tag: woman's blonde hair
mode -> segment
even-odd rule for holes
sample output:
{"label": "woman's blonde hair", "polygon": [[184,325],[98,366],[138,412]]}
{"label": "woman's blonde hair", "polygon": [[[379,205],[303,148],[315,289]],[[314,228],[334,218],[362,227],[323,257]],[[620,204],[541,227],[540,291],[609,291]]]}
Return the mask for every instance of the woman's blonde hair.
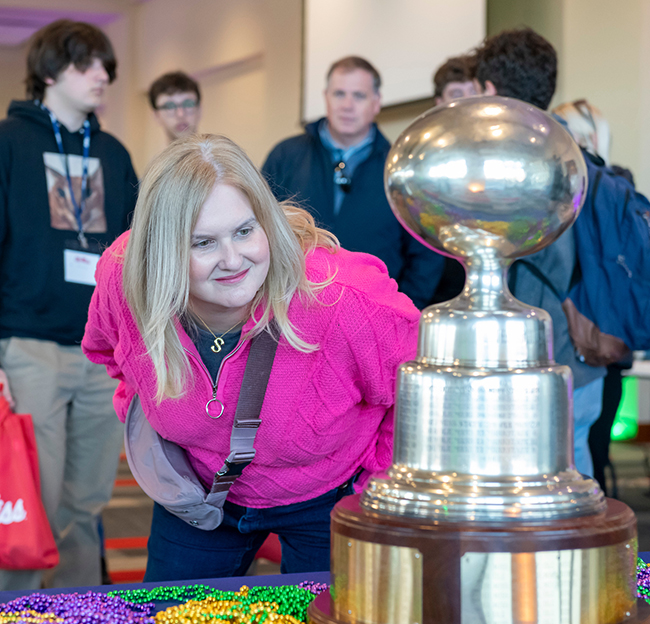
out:
{"label": "woman's blonde hair", "polygon": [[142,181],[124,261],[123,281],[125,296],[134,316],[157,375],[157,401],[182,396],[188,380],[188,361],[177,332],[178,322],[187,317],[189,302],[189,276],[191,236],[201,209],[216,184],[227,184],[243,192],[269,241],[270,265],[266,280],[251,302],[251,313],[261,306],[261,311],[246,339],[269,328],[270,319],[274,317],[283,335],[294,348],[307,353],[317,348],[299,337],[288,318],[289,305],[295,293],[311,296],[323,285],[309,282],[305,275],[305,253],[319,245],[336,251],[340,245],[333,235],[315,226],[313,218],[304,210],[287,202],[278,203],[265,180],[240,147],[222,135],[192,135],[174,142],[152,161]]}

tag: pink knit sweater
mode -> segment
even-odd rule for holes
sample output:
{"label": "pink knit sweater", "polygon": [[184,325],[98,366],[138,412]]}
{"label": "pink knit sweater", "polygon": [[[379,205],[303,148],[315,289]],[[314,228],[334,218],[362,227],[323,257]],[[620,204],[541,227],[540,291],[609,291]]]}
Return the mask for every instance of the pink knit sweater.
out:
{"label": "pink knit sweater", "polygon": [[[387,468],[391,462],[396,370],[400,364],[416,355],[419,312],[405,295],[398,293],[396,282],[388,277],[384,264],[373,256],[341,250],[334,254],[320,247],[307,256],[307,277],[318,283],[335,273],[336,277],[318,296],[318,301],[306,302],[296,295],[290,305],[289,316],[299,335],[320,348],[313,353],[298,352],[281,336],[261,413],[262,422],[255,441],[256,457],[231,489],[228,499],[235,504],[257,508],[280,506],[312,499],[345,482],[361,468],[370,473]],[[152,364],[122,290],[122,262],[114,255],[122,251],[128,239],[128,231],[111,246],[100,260],[82,348],[91,361],[106,365],[109,375],[120,380],[113,402],[119,418],[124,421],[130,401],[137,392],[150,424],[163,437],[183,447],[200,479],[209,484],[229,453],[230,434],[250,346],[248,340],[223,363],[216,395],[226,408],[220,419],[208,418],[204,407],[212,395],[211,381],[193,342],[179,326],[179,337],[187,352],[192,380],[183,398],[154,403],[156,380]],[[249,320],[243,329],[242,335],[253,325]]]}

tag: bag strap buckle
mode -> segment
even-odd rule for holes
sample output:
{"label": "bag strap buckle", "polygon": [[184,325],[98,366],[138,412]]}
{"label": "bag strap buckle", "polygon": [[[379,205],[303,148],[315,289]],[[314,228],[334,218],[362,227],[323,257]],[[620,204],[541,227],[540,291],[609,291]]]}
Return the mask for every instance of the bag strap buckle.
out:
{"label": "bag strap buckle", "polygon": [[254,458],[256,453],[255,449],[250,450],[240,451],[231,451],[223,466],[216,474],[215,482],[219,480],[218,478],[223,477],[227,475],[231,477],[240,476],[244,468],[250,464]]}

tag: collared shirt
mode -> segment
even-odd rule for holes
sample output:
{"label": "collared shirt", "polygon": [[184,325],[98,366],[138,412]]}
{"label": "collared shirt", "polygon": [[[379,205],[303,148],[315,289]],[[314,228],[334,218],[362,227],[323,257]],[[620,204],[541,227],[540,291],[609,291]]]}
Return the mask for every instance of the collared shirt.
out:
{"label": "collared shirt", "polygon": [[[352,180],[355,168],[370,156],[376,132],[373,124],[365,138],[360,142],[350,147],[346,148],[337,143],[332,136],[329,130],[327,120],[323,119],[319,125],[318,130],[320,139],[324,146],[330,154],[332,163],[332,177],[335,175],[334,169],[337,164],[341,162],[345,162],[345,175]],[[338,216],[345,194],[343,188],[338,184],[334,184],[334,214]]]}

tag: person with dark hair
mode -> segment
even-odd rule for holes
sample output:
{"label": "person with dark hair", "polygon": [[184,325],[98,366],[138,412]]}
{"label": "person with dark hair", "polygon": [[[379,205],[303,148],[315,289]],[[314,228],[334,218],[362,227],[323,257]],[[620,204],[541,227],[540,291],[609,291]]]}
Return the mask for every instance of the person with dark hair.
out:
{"label": "person with dark hair", "polygon": [[408,295],[420,309],[429,303],[443,268],[443,258],[414,239],[399,223],[391,211],[384,191],[383,178],[384,165],[390,145],[373,121],[381,109],[380,74],[368,61],[351,55],[333,63],[328,72],[325,93],[326,117],[307,125],[303,134],[284,140],[273,148],[262,169],[275,195],[280,201],[292,199],[301,203],[314,217],[319,225],[335,234],[344,248],[375,255],[386,264],[390,276],[397,281],[401,291]]}
{"label": "person with dark hair", "polygon": [[530,28],[516,30],[506,31],[486,39],[476,52],[476,63],[475,72],[476,78],[485,91],[485,95],[497,95],[523,100],[546,111],[555,92],[557,77],[557,56],[554,48],[546,39]]}
{"label": "person with dark hair", "polygon": [[[7,118],[0,123],[0,380],[2,392],[17,411],[32,415],[39,455],[42,500],[60,553],[60,565],[47,573],[44,584],[52,587],[100,584],[100,541],[97,528],[101,512],[111,497],[123,436],[111,403],[116,384],[102,367],[89,362],[79,348],[94,287],[94,269],[102,250],[127,228],[129,216],[136,204],[137,180],[128,152],[114,137],[102,131],[94,112],[103,101],[106,88],[116,78],[116,62],[110,41],[102,31],[86,23],[58,20],[39,30],[32,39],[27,60],[27,100],[11,102]],[[0,570],[0,589],[40,589],[43,580],[41,570]]]}
{"label": "person with dark hair", "polygon": [[[569,229],[556,241],[540,252],[513,264],[509,273],[509,283],[514,296],[526,303],[546,310],[552,317],[555,362],[570,366],[573,376],[573,397],[575,465],[579,472],[593,477],[593,465],[588,443],[589,430],[600,414],[602,405],[603,379],[606,373],[605,367],[590,366],[581,359],[571,341],[568,323],[558,293],[568,293],[576,268],[576,246],[573,229]],[[554,94],[557,75],[557,58],[555,50],[549,42],[530,28],[506,31],[487,39],[476,51],[476,78],[486,95],[498,95],[516,98],[546,110]],[[564,121],[556,116],[557,120],[567,126]]]}
{"label": "person with dark hair", "polygon": [[436,71],[433,78],[434,92],[434,100],[436,105],[450,102],[456,99],[477,95],[477,92],[474,81],[474,70],[475,60],[473,56],[467,55],[463,56],[450,58],[441,66]]}
{"label": "person with dark hair", "polygon": [[31,99],[40,101],[44,98],[47,87],[52,85],[54,80],[72,64],[80,73],[84,72],[97,60],[106,73],[106,80],[109,85],[115,80],[117,64],[111,43],[102,31],[89,24],[64,20],[58,20],[34,34],[27,58],[26,92]]}
{"label": "person with dark hair", "polygon": [[185,73],[177,71],[165,74],[154,81],[150,87],[148,94],[150,103],[157,121],[164,130],[169,142],[173,141],[187,134],[196,134],[201,115],[200,103],[201,99],[200,89],[197,82]]}

